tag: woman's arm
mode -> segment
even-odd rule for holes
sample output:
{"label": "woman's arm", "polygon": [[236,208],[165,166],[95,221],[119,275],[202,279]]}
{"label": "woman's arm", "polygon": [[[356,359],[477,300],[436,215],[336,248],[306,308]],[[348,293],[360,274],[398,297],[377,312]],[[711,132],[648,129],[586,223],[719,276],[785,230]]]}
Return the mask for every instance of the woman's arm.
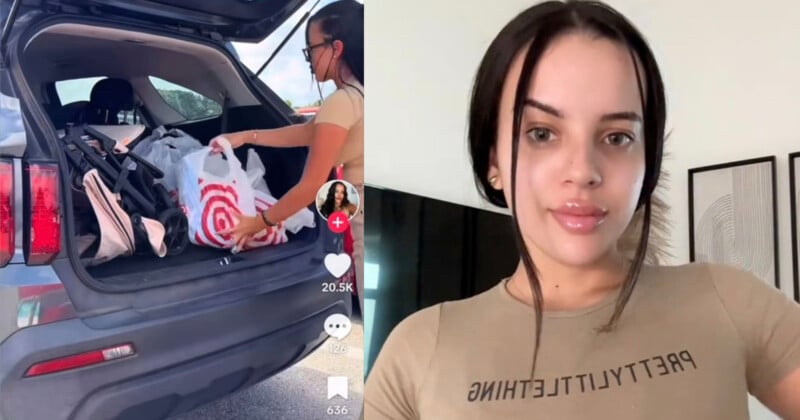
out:
{"label": "woman's arm", "polygon": [[312,124],[312,137],[307,163],[300,181],[282,197],[267,211],[266,216],[270,222],[275,223],[281,222],[307,206],[314,201],[319,188],[326,182],[347,139],[348,130],[335,124],[326,123]]}
{"label": "woman's arm", "polygon": [[764,395],[756,395],[757,398],[767,407],[783,419],[790,420],[800,420],[800,369],[799,367],[782,380],[769,391],[764,393]]}
{"label": "woman's arm", "polygon": [[262,130],[254,130],[251,144],[262,146],[277,147],[297,147],[310,146],[314,133],[314,126],[313,119],[305,123],[292,125],[276,129]]}
{"label": "woman's arm", "polygon": [[232,133],[222,134],[231,141],[231,144],[237,145],[248,144],[260,146],[275,147],[302,147],[310,145],[313,135],[313,120],[302,124],[296,124],[274,129],[254,130],[249,130]]}
{"label": "woman's arm", "polygon": [[711,278],[719,299],[741,340],[747,365],[746,370],[747,382],[750,393],[760,400],[768,408],[786,420],[800,420],[800,336],[800,306],[781,291],[750,272],[727,265],[712,264],[705,266],[711,271]]}

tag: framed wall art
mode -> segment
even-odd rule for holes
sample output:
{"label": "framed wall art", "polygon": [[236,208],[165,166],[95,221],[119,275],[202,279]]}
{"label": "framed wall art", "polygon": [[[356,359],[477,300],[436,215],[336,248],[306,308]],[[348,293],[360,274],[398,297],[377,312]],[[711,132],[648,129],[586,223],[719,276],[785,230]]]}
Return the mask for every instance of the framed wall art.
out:
{"label": "framed wall art", "polygon": [[689,196],[690,256],[691,261],[729,264],[748,271],[775,287],[780,288],[779,273],[775,170],[775,155],[688,169]]}
{"label": "framed wall art", "polygon": [[795,301],[800,302],[800,235],[798,223],[800,218],[800,208],[797,207],[800,205],[800,152],[796,152],[789,155],[790,189],[790,206],[792,253],[793,275],[793,289]]}

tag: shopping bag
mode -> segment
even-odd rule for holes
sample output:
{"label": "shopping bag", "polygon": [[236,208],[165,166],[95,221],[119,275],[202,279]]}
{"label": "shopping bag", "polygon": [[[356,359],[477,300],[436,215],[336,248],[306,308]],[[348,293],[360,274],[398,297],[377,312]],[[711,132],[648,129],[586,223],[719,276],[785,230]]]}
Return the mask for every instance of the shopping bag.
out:
{"label": "shopping bag", "polygon": [[164,185],[167,190],[176,202],[178,201],[178,167],[183,157],[195,151],[202,149],[203,145],[196,139],[179,129],[168,130],[162,126],[154,130],[152,134],[138,143],[132,151],[161,170],[164,175],[162,179],[157,181]]}
{"label": "shopping bag", "polygon": [[[210,147],[204,147],[183,157],[179,166],[178,177],[178,187],[180,203],[188,219],[190,241],[196,245],[228,249],[232,249],[235,245],[231,236],[219,233],[234,227],[238,223],[235,213],[251,216],[257,216],[255,191],[245,171],[236,157],[230,144],[225,138],[217,141],[223,150],[222,154],[214,153]],[[240,251],[268,245],[275,245],[288,241],[283,224],[258,232]]]}
{"label": "shopping bag", "polygon": [[255,150],[251,148],[247,152],[246,173],[249,181],[254,190],[259,191],[267,195],[272,196],[268,186],[264,178],[266,174],[266,168]]}
{"label": "shopping bag", "polygon": [[[277,199],[272,195],[264,178],[266,172],[266,168],[257,153],[253,149],[249,149],[247,157],[246,172],[249,181],[255,192],[256,207],[259,212],[263,212],[277,202]],[[306,207],[288,218],[284,222],[284,226],[286,230],[295,234],[305,227],[311,228],[315,227],[315,220],[314,213]]]}

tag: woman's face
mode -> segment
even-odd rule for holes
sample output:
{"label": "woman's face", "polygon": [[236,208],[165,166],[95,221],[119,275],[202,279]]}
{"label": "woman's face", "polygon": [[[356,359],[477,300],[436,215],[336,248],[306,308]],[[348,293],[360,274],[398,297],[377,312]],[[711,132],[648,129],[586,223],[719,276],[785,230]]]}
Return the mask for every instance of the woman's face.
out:
{"label": "woman's face", "polygon": [[310,58],[311,67],[316,79],[321,82],[327,81],[335,78],[338,67],[341,47],[341,41],[327,42],[330,38],[322,32],[321,24],[318,20],[309,24],[308,37],[308,58]]}
{"label": "woman's face", "polygon": [[337,184],[335,190],[334,198],[337,205],[341,204],[345,195],[345,188],[342,184]]}
{"label": "woman's face", "polygon": [[[641,188],[645,171],[641,100],[631,55],[624,47],[609,40],[576,33],[562,36],[552,42],[535,69],[521,123],[517,175],[517,209],[520,228],[534,261],[544,256],[569,266],[588,266],[609,255],[632,218]],[[499,174],[506,200],[511,203],[511,182],[513,103],[524,54],[520,54],[511,68],[502,93],[497,142],[489,176]]]}

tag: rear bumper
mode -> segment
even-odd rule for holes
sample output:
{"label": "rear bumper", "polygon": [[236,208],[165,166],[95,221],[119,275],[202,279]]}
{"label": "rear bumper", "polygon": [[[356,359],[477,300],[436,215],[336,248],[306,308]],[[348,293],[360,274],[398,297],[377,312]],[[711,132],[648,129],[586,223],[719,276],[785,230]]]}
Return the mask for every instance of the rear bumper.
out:
{"label": "rear bumper", "polygon": [[[263,380],[296,363],[325,341],[324,319],[334,313],[351,314],[350,293],[322,293],[320,283],[330,278],[323,268],[310,280],[297,285],[210,309],[128,326],[103,330],[92,329],[78,319],[20,330],[4,342],[0,354],[0,418],[7,420],[161,419],[193,408]],[[132,341],[136,349],[136,356],[105,364],[32,378],[22,378],[27,369],[38,362]]]}

